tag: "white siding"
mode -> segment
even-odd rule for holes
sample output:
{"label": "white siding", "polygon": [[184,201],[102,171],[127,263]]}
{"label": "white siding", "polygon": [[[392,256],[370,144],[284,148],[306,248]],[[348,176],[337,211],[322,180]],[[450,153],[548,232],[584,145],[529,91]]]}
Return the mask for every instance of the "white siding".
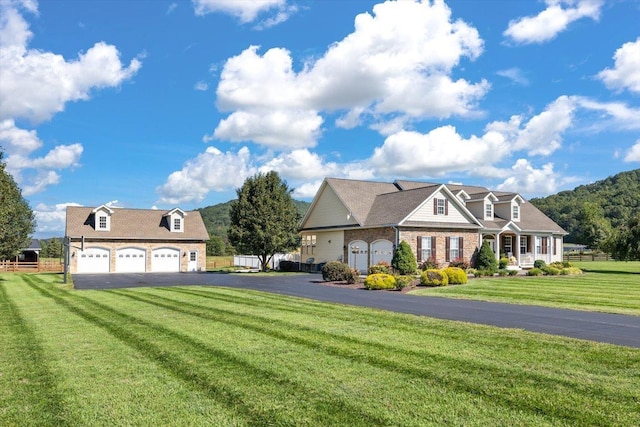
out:
{"label": "white siding", "polygon": [[338,260],[343,256],[344,234],[342,231],[329,231],[325,232],[308,232],[302,233],[303,236],[308,235],[316,235],[316,243],[315,247],[308,249],[308,254],[306,246],[302,248],[301,259],[303,263],[309,258],[314,258],[315,264],[319,263]]}
{"label": "white siding", "polygon": [[[436,222],[459,223],[471,223],[459,209],[455,200],[450,200],[449,197],[441,192],[438,192],[430,198],[424,203],[414,212],[407,218],[407,221]],[[434,215],[434,203],[433,201],[435,198],[448,199],[448,215]]]}
{"label": "white siding", "polygon": [[323,189],[304,224],[302,228],[309,228],[346,225],[357,224],[356,220],[353,218],[332,189],[327,185]]}

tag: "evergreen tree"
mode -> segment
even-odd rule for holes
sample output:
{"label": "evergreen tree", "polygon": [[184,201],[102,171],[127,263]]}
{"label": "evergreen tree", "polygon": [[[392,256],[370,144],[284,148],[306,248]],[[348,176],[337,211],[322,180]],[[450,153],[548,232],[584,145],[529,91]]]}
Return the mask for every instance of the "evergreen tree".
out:
{"label": "evergreen tree", "polygon": [[492,250],[488,241],[484,240],[481,247],[477,257],[476,262],[475,268],[478,270],[484,270],[489,271],[495,273],[498,269],[498,263],[494,251]]}
{"label": "evergreen tree", "polygon": [[3,161],[3,151],[0,150],[0,260],[10,259],[16,256],[21,250],[29,245],[30,241],[30,236],[33,232],[35,228],[35,219],[32,211],[28,204],[24,199],[19,188],[11,175],[5,171],[5,165]]}
{"label": "evergreen tree", "polygon": [[400,242],[393,255],[391,264],[394,269],[398,273],[402,275],[406,275],[415,274],[417,267],[417,262],[415,257],[408,243],[404,240]]}
{"label": "evergreen tree", "polygon": [[297,229],[300,218],[296,206],[291,197],[292,190],[280,178],[277,172],[271,171],[265,174],[260,173],[246,180],[241,188],[237,190],[238,199],[232,202],[230,213],[230,226],[228,232],[229,241],[239,253],[257,255],[260,261],[262,271],[266,271],[273,255],[279,252],[286,252],[296,249],[299,245],[299,238]]}

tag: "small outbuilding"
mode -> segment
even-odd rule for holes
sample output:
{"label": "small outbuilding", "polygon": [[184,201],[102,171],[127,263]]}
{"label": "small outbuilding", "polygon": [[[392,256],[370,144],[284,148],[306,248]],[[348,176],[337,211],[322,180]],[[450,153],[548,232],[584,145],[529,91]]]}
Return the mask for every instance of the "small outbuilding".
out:
{"label": "small outbuilding", "polygon": [[65,237],[68,263],[70,273],[128,273],[204,271],[206,267],[206,244],[209,236],[199,211],[184,211],[178,207],[168,211],[145,209],[136,209],[114,208],[103,205],[96,208],[67,206]]}

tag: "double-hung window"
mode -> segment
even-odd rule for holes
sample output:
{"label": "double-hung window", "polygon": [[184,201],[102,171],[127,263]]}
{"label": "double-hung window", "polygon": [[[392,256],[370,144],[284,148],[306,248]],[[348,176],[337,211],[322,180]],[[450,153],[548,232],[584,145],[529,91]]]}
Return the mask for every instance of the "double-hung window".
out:
{"label": "double-hung window", "polygon": [[451,237],[449,240],[449,260],[455,260],[459,258],[460,256],[459,237]]}
{"label": "double-hung window", "polygon": [[430,236],[428,237],[421,237],[421,260],[425,261],[430,259],[433,255],[432,250],[432,237]]}
{"label": "double-hung window", "polygon": [[509,256],[511,256],[513,252],[512,245],[512,236],[504,236],[504,252]]}
{"label": "double-hung window", "polygon": [[528,240],[527,236],[521,236],[520,239],[520,253],[522,254],[526,254],[528,251]]}
{"label": "double-hung window", "polygon": [[519,206],[517,205],[513,205],[512,210],[512,219],[516,220],[519,219]]}
{"label": "double-hung window", "polygon": [[106,230],[107,228],[107,217],[105,216],[100,216],[99,219],[99,229]]}
{"label": "double-hung window", "polygon": [[491,203],[487,203],[486,205],[485,203],[485,218],[490,219],[488,218],[493,218],[493,206]]}
{"label": "double-hung window", "polygon": [[181,230],[181,219],[179,218],[174,218],[173,225],[173,229],[174,231],[178,231]]}

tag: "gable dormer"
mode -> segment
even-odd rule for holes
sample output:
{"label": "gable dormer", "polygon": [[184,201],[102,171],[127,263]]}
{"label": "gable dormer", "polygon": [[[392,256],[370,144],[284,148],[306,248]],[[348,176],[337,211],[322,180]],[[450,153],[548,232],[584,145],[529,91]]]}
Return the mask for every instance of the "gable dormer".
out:
{"label": "gable dormer", "polygon": [[171,232],[181,233],[184,232],[185,222],[186,213],[179,208],[175,208],[170,211],[164,214],[163,216],[166,220],[166,224],[168,228]]}
{"label": "gable dormer", "polygon": [[495,207],[495,203],[500,200],[491,191],[479,193],[470,195],[470,199],[466,203],[467,208],[479,219],[488,220],[493,220],[496,215]]}
{"label": "gable dormer", "polygon": [[500,201],[496,205],[496,212],[499,216],[503,218],[508,219],[514,222],[520,222],[521,218],[521,206],[526,202],[520,195],[515,193],[511,193],[500,197]]}
{"label": "gable dormer", "polygon": [[102,205],[92,210],[93,218],[93,226],[96,231],[103,231],[108,232],[111,228],[111,217],[113,213],[112,209],[105,205]]}
{"label": "gable dormer", "polygon": [[461,189],[456,192],[454,192],[455,196],[464,204],[466,205],[466,202],[471,199],[471,198],[467,192],[466,192],[462,189]]}

